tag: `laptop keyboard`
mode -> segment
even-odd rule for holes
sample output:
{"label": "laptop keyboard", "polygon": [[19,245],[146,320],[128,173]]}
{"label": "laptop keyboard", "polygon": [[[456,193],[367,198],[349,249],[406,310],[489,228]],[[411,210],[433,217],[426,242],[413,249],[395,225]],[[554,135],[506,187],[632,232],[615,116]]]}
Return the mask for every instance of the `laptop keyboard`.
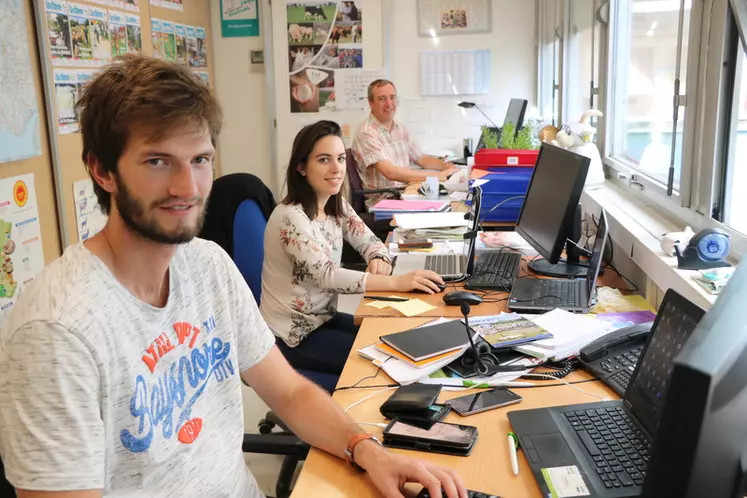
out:
{"label": "laptop keyboard", "polygon": [[519,253],[507,252],[487,252],[480,255],[471,276],[464,286],[469,289],[496,289],[506,291],[510,290],[519,271],[521,256]]}
{"label": "laptop keyboard", "polygon": [[445,255],[430,255],[426,256],[424,269],[433,271],[440,275],[456,275],[460,272],[458,268],[458,262],[462,255],[447,254]]}
{"label": "laptop keyboard", "polygon": [[538,286],[533,297],[532,304],[541,306],[556,307],[584,307],[587,303],[583,302],[582,294],[587,282],[579,280],[571,280],[567,279],[553,280],[548,279],[542,286]]}
{"label": "laptop keyboard", "polygon": [[646,437],[629,417],[622,407],[605,408],[564,412],[569,425],[574,429],[584,448],[596,465],[596,472],[607,489],[635,486],[643,484],[652,448]]}

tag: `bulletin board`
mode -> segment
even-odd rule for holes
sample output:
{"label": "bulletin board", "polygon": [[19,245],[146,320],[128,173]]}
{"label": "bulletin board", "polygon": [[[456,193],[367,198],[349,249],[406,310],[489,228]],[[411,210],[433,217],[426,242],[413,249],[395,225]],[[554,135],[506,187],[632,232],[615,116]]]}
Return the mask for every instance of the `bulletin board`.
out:
{"label": "bulletin board", "polygon": [[[209,2],[202,0],[180,0],[178,9],[162,3],[155,5],[147,0],[86,0],[66,2],[59,0],[44,0],[35,3],[36,26],[42,55],[42,66],[47,95],[47,107],[51,124],[49,128],[50,142],[57,155],[52,155],[52,163],[63,207],[60,239],[63,246],[78,242],[78,226],[74,193],[74,183],[79,191],[81,182],[89,178],[82,159],[82,140],[77,128],[74,104],[82,86],[96,74],[100,67],[110,62],[108,55],[117,56],[130,51],[163,58],[171,58],[188,66],[212,87],[214,81]],[[164,32],[153,37],[152,25]],[[108,44],[103,28],[105,22],[109,30]],[[216,176],[219,176],[219,165],[216,160]],[[88,29],[89,39],[82,35]]]}

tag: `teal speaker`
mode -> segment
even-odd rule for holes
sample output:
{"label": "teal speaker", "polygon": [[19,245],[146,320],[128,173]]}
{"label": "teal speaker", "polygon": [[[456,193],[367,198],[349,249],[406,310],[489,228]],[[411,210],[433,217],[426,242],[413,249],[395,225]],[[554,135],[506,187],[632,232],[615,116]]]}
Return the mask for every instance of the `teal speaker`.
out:
{"label": "teal speaker", "polygon": [[707,228],[700,231],[691,238],[684,250],[681,249],[679,244],[675,244],[674,248],[678,261],[678,268],[693,270],[707,269],[732,266],[725,260],[730,251],[730,243],[729,234],[721,229],[713,228]]}

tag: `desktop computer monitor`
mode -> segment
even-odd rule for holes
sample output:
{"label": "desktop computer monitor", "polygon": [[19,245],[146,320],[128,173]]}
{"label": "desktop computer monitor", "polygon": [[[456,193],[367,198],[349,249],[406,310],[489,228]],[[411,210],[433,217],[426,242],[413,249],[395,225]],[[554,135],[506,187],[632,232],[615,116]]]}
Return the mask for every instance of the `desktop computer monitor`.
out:
{"label": "desktop computer monitor", "polygon": [[504,127],[506,123],[511,123],[514,125],[515,133],[517,135],[523,126],[525,113],[527,107],[528,101],[523,99],[513,98],[510,101],[504,121]]}
{"label": "desktop computer monitor", "polygon": [[[690,337],[675,358],[658,430],[652,458],[649,463],[642,497],[712,498],[742,498],[745,494],[745,473],[747,469],[747,321],[745,317],[745,296],[747,292],[747,265],[742,264],[732,277],[716,302],[701,320]],[[667,372],[660,372],[661,378],[667,378]]]}
{"label": "desktop computer monitor", "polygon": [[[530,266],[534,272],[545,275],[561,277],[575,277],[586,275],[586,268],[572,263],[573,259],[568,263],[560,261],[560,256],[567,241],[574,231],[574,226],[580,225],[578,206],[590,163],[590,158],[544,142],[541,148],[517,223],[516,230],[544,259],[535,259]],[[568,254],[577,254],[575,244],[569,242]]]}

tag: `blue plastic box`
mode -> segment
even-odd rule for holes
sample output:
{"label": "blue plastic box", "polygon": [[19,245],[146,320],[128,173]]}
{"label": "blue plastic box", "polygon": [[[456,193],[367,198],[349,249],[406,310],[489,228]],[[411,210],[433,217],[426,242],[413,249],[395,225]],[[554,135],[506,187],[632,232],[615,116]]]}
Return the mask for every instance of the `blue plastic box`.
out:
{"label": "blue plastic box", "polygon": [[523,197],[509,201],[487,214],[497,204],[512,197],[525,195],[534,170],[534,167],[507,167],[505,168],[490,168],[490,173],[482,178],[489,181],[480,187],[483,191],[481,213],[480,217],[482,221],[507,222],[517,222],[524,201]]}

